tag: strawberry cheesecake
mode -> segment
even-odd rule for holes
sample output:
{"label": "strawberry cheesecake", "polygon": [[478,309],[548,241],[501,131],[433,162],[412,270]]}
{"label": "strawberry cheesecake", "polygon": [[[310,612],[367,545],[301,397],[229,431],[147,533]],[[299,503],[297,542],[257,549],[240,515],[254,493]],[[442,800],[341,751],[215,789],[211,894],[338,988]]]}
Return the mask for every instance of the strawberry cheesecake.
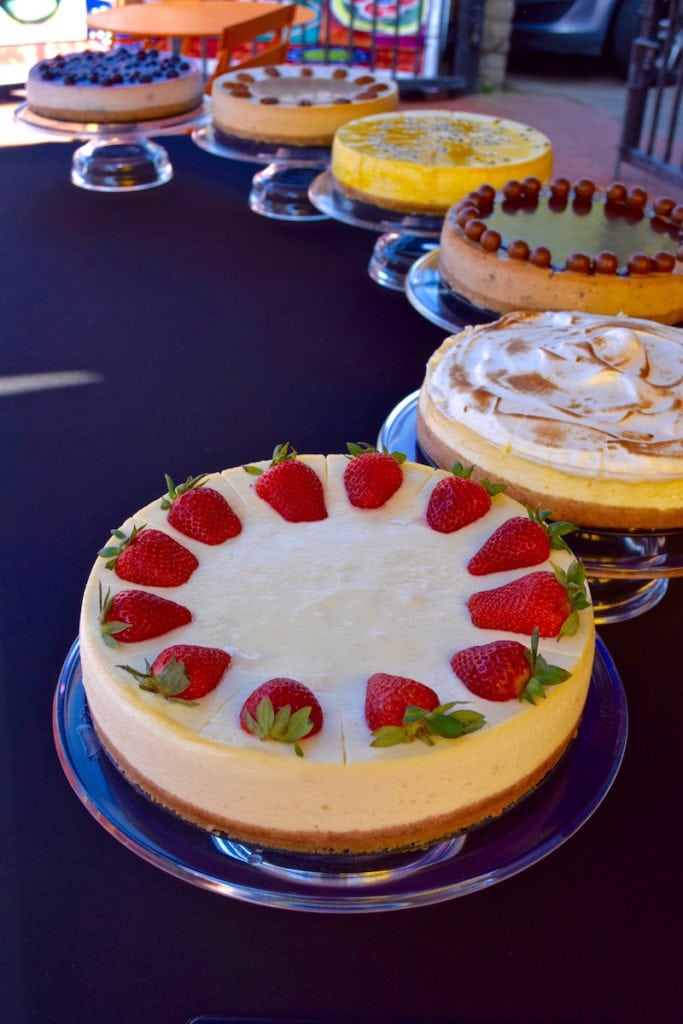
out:
{"label": "strawberry cheesecake", "polygon": [[394,79],[386,72],[327,65],[283,64],[227,72],[215,78],[211,93],[211,104],[214,127],[218,132],[241,139],[284,144],[292,146],[330,145],[336,130],[350,119],[395,110],[398,104],[398,88]]}
{"label": "strawberry cheesecake", "polygon": [[419,111],[404,111],[358,118],[337,130],[332,147],[331,172],[335,188],[349,198],[380,207],[442,216],[450,206],[484,181],[492,180],[502,186],[513,175],[534,175],[545,181],[552,173],[552,147],[547,137],[535,129],[514,121],[479,114],[430,109]]}
{"label": "strawberry cheesecake", "polygon": [[34,113],[50,119],[92,123],[110,123],[146,121],[178,115],[199,107],[203,98],[203,78],[198,64],[189,59],[134,45],[126,45],[102,52],[88,50],[44,59],[30,68],[26,85],[27,107]]}
{"label": "strawberry cheesecake", "polygon": [[476,306],[497,313],[519,310],[573,310],[610,315],[625,314],[671,324],[683,322],[683,206],[668,197],[651,198],[642,188],[628,189],[618,181],[602,191],[588,178],[572,183],[566,178],[555,178],[547,188],[534,176],[508,182],[502,187],[492,179],[453,205],[445,218],[441,234],[438,263],[441,280],[452,292]]}
{"label": "strawberry cheesecake", "polygon": [[438,466],[450,466],[456,459],[477,465],[477,473],[506,484],[506,494],[534,507],[539,504],[583,527],[652,530],[683,527],[683,330],[650,321],[573,312],[509,313],[490,324],[470,327],[446,339],[429,360],[419,397],[417,430],[420,447]]}
{"label": "strawberry cheesecake", "polygon": [[285,444],[267,461],[175,484],[167,477],[167,493],[128,519],[101,550],[84,591],[80,632],[83,683],[95,728],[107,753],[123,773],[150,798],[206,829],[269,848],[317,852],[371,852],[428,845],[501,813],[535,787],[559,760],[579,727],[590,680],[594,650],[593,614],[580,565],[566,546],[567,524],[548,523],[547,513],[530,514],[495,486],[474,481],[469,469],[436,470],[366,446],[349,446],[349,454],[300,456]]}

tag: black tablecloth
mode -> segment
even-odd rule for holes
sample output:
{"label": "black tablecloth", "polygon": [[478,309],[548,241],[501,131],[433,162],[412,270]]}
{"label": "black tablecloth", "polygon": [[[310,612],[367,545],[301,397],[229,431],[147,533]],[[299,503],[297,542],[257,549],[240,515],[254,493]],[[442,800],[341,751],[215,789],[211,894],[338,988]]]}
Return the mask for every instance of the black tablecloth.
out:
{"label": "black tablecloth", "polygon": [[77,632],[80,598],[87,573],[109,529],[163,490],[163,473],[178,478],[267,457],[277,442],[288,440],[301,451],[339,451],[347,440],[373,440],[390,409],[421,383],[425,362],[445,333],[420,317],[401,294],[379,287],[366,275],[374,234],[332,221],[293,224],[263,218],[249,211],[247,197],[255,166],[216,158],[183,137],[165,140],[176,177],[162,188],[126,195],[89,193],[69,184],[70,143],[0,150],[0,227],[2,233],[0,383],[21,375],[83,370],[96,376],[78,386],[0,394],[1,666],[2,934],[0,1018],[12,1024],[182,1024],[199,1014],[320,1018],[329,1021],[587,1022],[672,1021],[681,1015],[678,927],[681,912],[678,830],[682,704],[679,641],[683,589],[678,581],[654,612],[600,630],[622,676],[630,708],[630,735],[622,770],[602,806],[572,839],[530,869],[488,889],[431,906],[375,914],[317,914],[265,908],[211,893],[167,875],[129,852],[89,815],[72,791],[57,760],[51,732],[51,704],[60,666]]}

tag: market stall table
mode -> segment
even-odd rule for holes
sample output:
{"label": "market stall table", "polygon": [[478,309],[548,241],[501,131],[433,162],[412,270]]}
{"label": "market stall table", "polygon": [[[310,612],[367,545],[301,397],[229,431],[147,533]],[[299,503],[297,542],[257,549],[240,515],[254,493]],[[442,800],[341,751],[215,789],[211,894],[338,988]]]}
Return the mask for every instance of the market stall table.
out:
{"label": "market stall table", "polygon": [[13,1024],[121,1023],[184,1024],[200,1014],[336,1022],[421,1021],[581,1024],[671,1024],[680,1018],[679,952],[671,937],[681,913],[679,857],[669,835],[678,800],[683,712],[676,638],[683,604],[683,581],[674,578],[661,604],[645,615],[599,629],[625,686],[631,726],[622,768],[600,807],[573,836],[541,861],[500,883],[447,902],[381,914],[310,913],[259,906],[200,888],[161,871],[122,845],[83,808],[60,767],[51,733],[52,703],[60,669],[77,633],[80,601],[87,574],[111,527],[164,489],[164,472],[176,479],[264,458],[285,439],[304,452],[341,451],[349,439],[373,441],[390,410],[421,383],[426,362],[444,331],[421,316],[399,292],[379,287],[367,274],[367,232],[333,220],[295,223],[258,217],[246,205],[253,170],[245,163],[217,160],[181,135],[166,141],[176,174],[164,188],[109,195],[72,187],[63,171],[70,147],[58,143],[0,150],[0,217],[6,254],[1,281],[3,320],[0,348],[0,471],[3,484],[0,609],[0,662],[2,666],[0,812],[4,840],[0,914],[3,922],[2,1018]]}

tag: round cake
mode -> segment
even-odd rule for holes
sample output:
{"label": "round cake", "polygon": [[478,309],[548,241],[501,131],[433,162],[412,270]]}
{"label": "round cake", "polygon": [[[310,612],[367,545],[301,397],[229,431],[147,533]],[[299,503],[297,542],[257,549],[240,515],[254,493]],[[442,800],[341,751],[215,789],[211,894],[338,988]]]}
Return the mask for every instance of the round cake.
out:
{"label": "round cake", "polygon": [[628,189],[618,181],[602,191],[588,178],[572,184],[565,178],[555,178],[547,188],[534,176],[521,181],[510,179],[502,189],[493,181],[476,189],[450,209],[443,223],[438,260],[440,278],[453,292],[477,306],[497,313],[518,310],[576,310],[609,315],[624,314],[674,324],[683,321],[683,207],[667,196],[652,200],[642,188]]}
{"label": "round cake", "polygon": [[455,459],[476,464],[478,473],[507,485],[506,494],[534,507],[540,503],[558,517],[586,527],[654,530],[683,526],[683,331],[673,327],[626,317],[607,317],[575,312],[517,313],[506,314],[492,324],[469,327],[444,341],[428,362],[418,406],[418,438],[421,449],[439,466],[450,466]]}
{"label": "round cake", "polygon": [[89,50],[41,60],[30,69],[26,85],[27,105],[32,112],[50,119],[94,123],[127,123],[164,118],[184,113],[198,107],[203,100],[203,79],[198,65],[192,60],[133,45],[116,47],[103,53]]}
{"label": "round cake", "polygon": [[222,133],[242,139],[299,146],[331,144],[335,131],[349,119],[396,109],[398,102],[398,87],[388,73],[340,66],[284,64],[228,72],[215,78],[211,94],[212,115],[215,128]]}
{"label": "round cake", "polygon": [[336,188],[350,198],[381,207],[400,210],[442,214],[457,200],[486,180],[504,184],[512,175],[534,175],[546,181],[552,173],[552,147],[547,137],[535,129],[517,122],[485,115],[441,110],[425,110],[372,116],[351,121],[337,131],[332,148],[331,171]]}
{"label": "round cake", "polygon": [[[497,814],[535,787],[562,755],[578,729],[588,688],[594,651],[593,617],[581,570],[560,537],[549,535],[542,515],[534,523],[523,507],[468,477],[402,461],[402,457],[361,447],[352,455],[300,456],[283,446],[270,461],[231,469],[177,486],[129,519],[100,553],[85,589],[80,630],[81,661],[89,710],[103,746],[125,775],[156,801],[206,828],[267,847],[316,852],[366,852],[426,845]],[[538,535],[534,544],[504,541],[518,555],[501,563],[481,548],[495,534],[520,528]]]}

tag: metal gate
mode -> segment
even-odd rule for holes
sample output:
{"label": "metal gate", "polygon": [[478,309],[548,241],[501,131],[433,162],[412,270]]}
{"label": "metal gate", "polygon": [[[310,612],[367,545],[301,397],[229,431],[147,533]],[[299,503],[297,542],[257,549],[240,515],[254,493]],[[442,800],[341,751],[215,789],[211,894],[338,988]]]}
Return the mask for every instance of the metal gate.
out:
{"label": "metal gate", "polygon": [[293,33],[294,56],[307,61],[323,61],[327,63],[365,64],[370,68],[387,67],[398,81],[401,92],[424,91],[475,92],[477,88],[484,6],[485,0],[298,0],[317,13],[315,21],[302,30],[299,39]]}
{"label": "metal gate", "polygon": [[640,34],[633,44],[627,89],[627,98],[616,170],[617,176],[623,160],[676,185],[683,185],[683,118],[681,114],[683,99],[683,0],[646,0]]}

